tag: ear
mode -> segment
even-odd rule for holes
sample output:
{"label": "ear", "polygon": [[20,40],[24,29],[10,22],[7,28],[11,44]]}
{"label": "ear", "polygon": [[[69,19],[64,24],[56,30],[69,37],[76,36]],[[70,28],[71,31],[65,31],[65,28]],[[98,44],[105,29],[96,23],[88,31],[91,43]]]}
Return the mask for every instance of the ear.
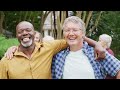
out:
{"label": "ear", "polygon": [[85,33],[83,31],[82,36],[83,37],[85,37]]}

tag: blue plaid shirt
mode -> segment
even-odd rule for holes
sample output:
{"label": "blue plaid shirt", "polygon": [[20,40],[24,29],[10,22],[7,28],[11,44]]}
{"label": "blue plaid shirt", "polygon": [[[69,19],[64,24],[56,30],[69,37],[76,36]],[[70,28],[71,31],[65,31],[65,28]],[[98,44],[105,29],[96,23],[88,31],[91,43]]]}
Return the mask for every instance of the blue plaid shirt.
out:
{"label": "blue plaid shirt", "polygon": [[[101,60],[99,61],[95,60],[94,49],[94,48],[90,46],[85,42],[84,41],[83,47],[83,51],[88,58],[91,64],[94,71],[95,78],[98,79],[105,79],[106,75],[109,74],[111,76],[115,76],[120,69],[120,61],[118,59],[111,55],[106,51],[106,55],[105,60]],[[64,67],[66,57],[69,53],[70,49],[69,51],[69,47],[61,51],[55,55],[54,55],[52,63],[52,68],[51,66],[52,70],[52,78],[55,79],[62,79]]]}

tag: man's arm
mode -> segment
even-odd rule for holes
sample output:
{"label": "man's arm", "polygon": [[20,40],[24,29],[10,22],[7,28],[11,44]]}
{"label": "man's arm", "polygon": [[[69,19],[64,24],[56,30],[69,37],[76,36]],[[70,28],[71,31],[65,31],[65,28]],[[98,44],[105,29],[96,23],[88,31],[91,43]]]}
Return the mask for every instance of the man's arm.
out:
{"label": "man's arm", "polygon": [[[50,46],[49,47],[51,47],[55,55],[57,53],[60,51],[68,47],[68,45],[67,43],[66,40],[63,39],[59,39],[59,40],[53,40],[53,41],[50,41],[46,43],[49,43]],[[52,46],[52,47],[51,46]]]}
{"label": "man's arm", "polygon": [[[47,43],[51,46],[52,46],[54,53],[55,54],[61,50],[65,49],[68,45],[66,41],[63,39],[59,40],[56,40],[48,42]],[[12,59],[15,51],[17,50],[17,46],[13,46],[9,48],[8,49],[4,55],[6,57],[8,58],[6,59]],[[41,43],[36,43],[39,44]]]}
{"label": "man's arm", "polygon": [[95,46],[97,43],[97,41],[91,39],[85,36],[83,36],[83,38],[90,46],[95,47]]}
{"label": "man's arm", "polygon": [[95,55],[97,60],[104,59],[105,57],[105,50],[101,45],[101,44],[96,41],[89,38],[85,36],[82,38],[91,46],[95,48]]}

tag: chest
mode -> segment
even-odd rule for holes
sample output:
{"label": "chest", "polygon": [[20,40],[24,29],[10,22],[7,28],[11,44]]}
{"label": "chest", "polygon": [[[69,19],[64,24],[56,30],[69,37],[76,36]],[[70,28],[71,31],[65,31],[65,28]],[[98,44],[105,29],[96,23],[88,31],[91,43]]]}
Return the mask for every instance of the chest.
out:
{"label": "chest", "polygon": [[82,52],[78,52],[72,53],[70,52],[66,58],[64,67],[63,78],[69,78],[82,79],[95,78],[94,76],[94,72],[91,64],[90,63],[90,62],[87,56]]}

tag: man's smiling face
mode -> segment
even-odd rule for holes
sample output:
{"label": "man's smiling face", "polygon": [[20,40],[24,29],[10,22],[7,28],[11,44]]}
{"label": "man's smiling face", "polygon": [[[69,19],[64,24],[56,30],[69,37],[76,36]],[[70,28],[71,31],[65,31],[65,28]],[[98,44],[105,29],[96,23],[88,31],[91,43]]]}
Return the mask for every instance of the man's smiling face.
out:
{"label": "man's smiling face", "polygon": [[34,29],[32,24],[28,22],[22,22],[18,24],[16,28],[16,35],[20,43],[23,47],[30,47],[34,41],[34,33],[35,35]]}

